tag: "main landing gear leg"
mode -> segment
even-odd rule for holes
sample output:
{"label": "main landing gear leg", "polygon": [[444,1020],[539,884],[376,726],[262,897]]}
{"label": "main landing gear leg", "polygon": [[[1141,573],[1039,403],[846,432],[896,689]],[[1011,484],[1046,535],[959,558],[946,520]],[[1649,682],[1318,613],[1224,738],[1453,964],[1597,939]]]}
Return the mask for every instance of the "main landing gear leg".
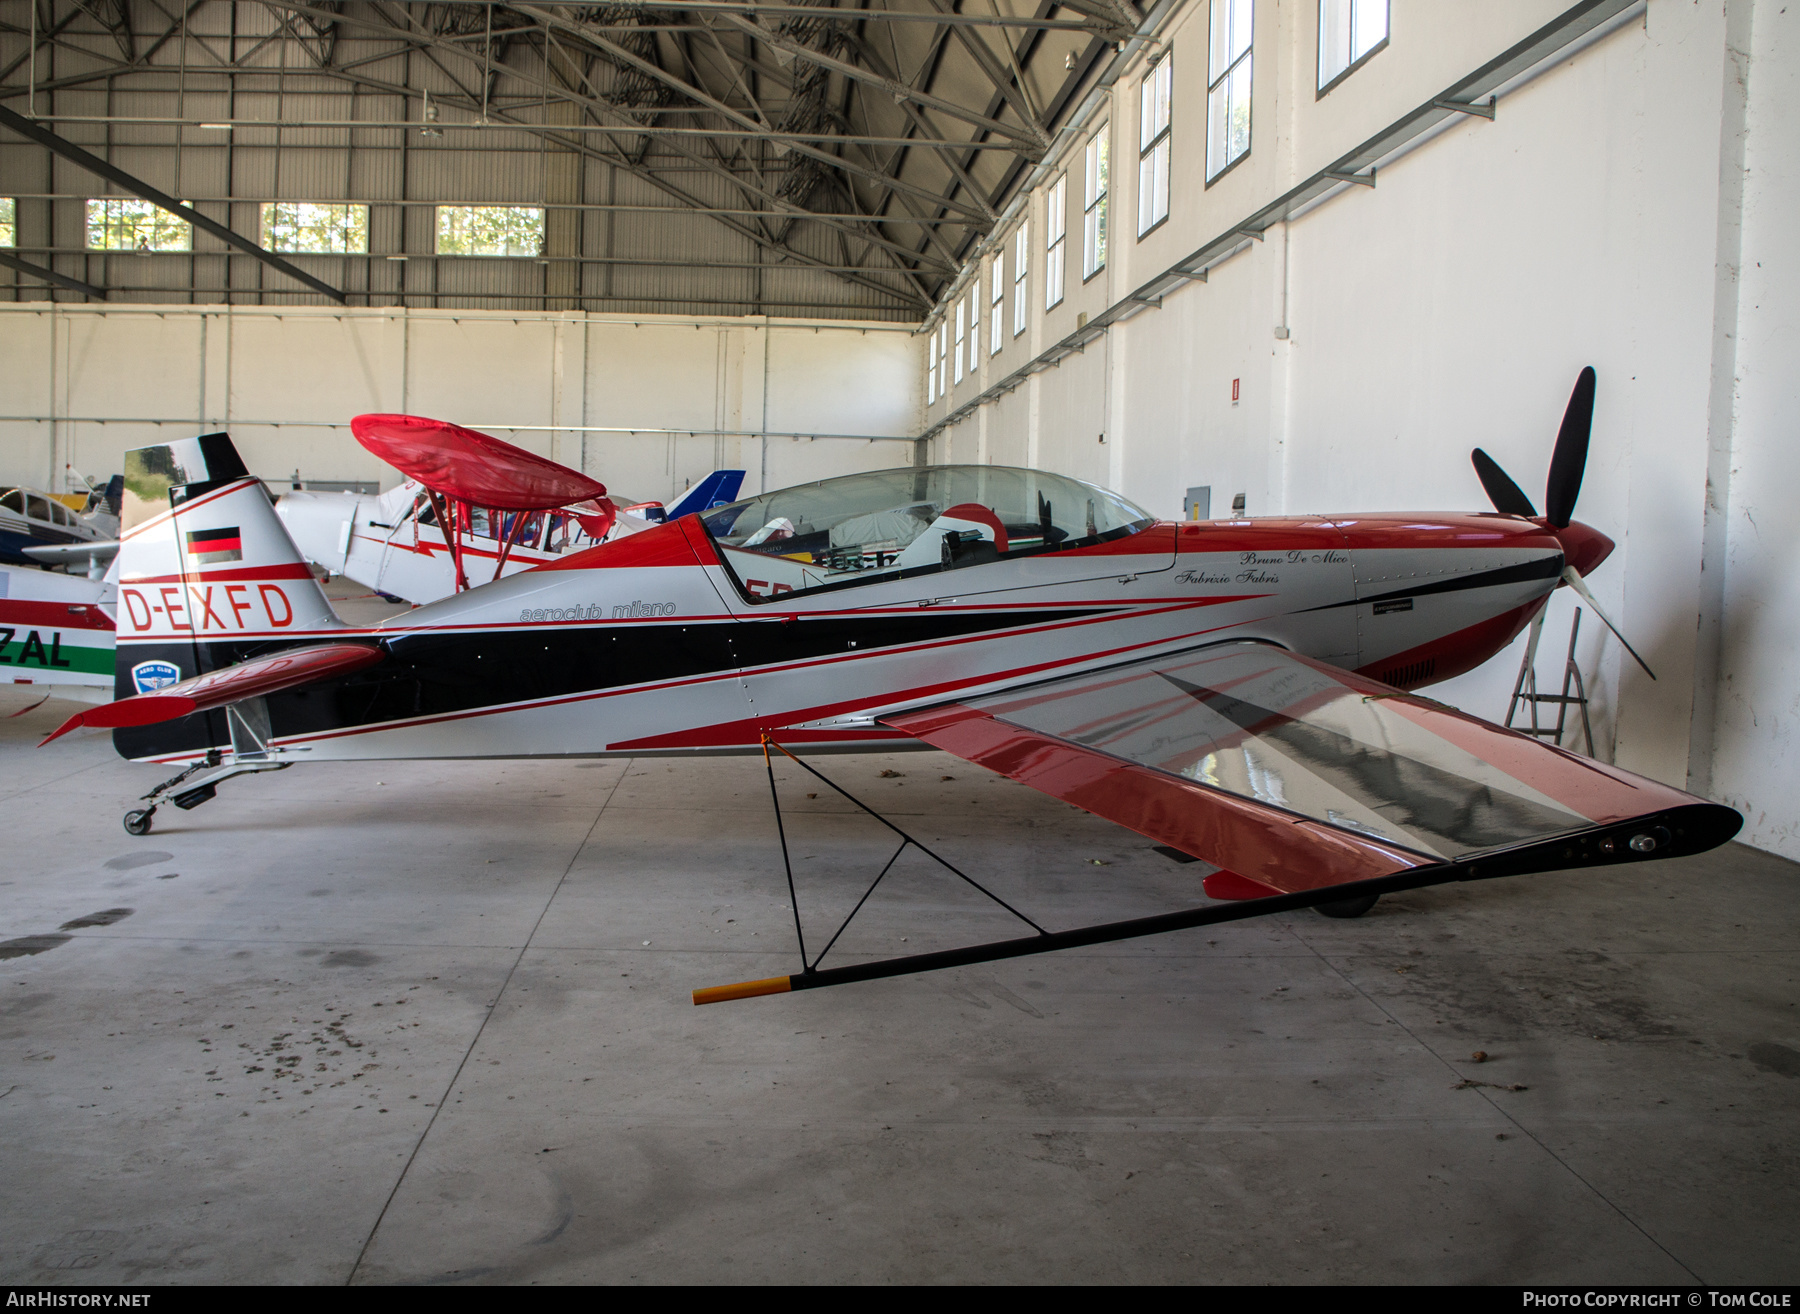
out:
{"label": "main landing gear leg", "polygon": [[[236,759],[227,761],[221,750],[214,749],[178,774],[159,785],[139,800],[150,806],[129,811],[123,817],[123,828],[132,836],[143,836],[151,831],[155,813],[165,801],[183,810],[191,810],[216,796],[218,785],[238,775],[286,769],[290,763]],[[190,778],[207,771],[197,783],[189,784]]]}

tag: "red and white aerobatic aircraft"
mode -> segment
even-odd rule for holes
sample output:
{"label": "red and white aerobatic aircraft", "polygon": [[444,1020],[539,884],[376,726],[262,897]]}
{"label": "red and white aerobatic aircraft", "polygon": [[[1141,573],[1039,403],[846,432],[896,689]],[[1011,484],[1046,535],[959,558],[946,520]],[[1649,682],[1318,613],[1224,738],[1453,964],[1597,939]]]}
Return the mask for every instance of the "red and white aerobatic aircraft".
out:
{"label": "red and white aerobatic aircraft", "polygon": [[797,973],[695,995],[698,1002],[864,979],[1317,905],[1352,915],[1385,890],[1700,852],[1736,834],[1738,813],[1403,692],[1470,670],[1510,643],[1561,583],[1578,589],[1614,546],[1604,534],[1573,521],[1593,404],[1593,371],[1582,372],[1556,445],[1545,516],[1482,454],[1475,461],[1499,513],[1298,516],[1195,523],[1159,522],[1116,494],[1062,476],[1020,469],[951,466],[878,471],[762,494],[473,588],[369,629],[341,624],[225,434],[143,448],[128,454],[118,620],[117,699],[65,724],[112,727],[122,756],[187,766],[125,820],[140,835],[163,800],[192,808],[233,775],[337,759],[694,754],[940,747],[1217,866],[1207,893],[1236,901],[1122,923],[1035,934],[963,950]]}

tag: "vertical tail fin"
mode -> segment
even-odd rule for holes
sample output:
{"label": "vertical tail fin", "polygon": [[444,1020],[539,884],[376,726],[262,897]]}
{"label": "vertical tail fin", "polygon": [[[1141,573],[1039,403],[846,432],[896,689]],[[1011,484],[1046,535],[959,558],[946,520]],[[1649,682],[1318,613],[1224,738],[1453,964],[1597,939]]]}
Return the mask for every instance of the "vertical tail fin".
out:
{"label": "vertical tail fin", "polygon": [[226,433],[139,448],[126,453],[119,562],[119,639],[125,643],[282,641],[343,627],[280,520],[263,485],[248,472]]}
{"label": "vertical tail fin", "polygon": [[[152,691],[345,628],[279,519],[263,483],[250,475],[227,434],[219,433],[136,449],[126,453],[121,513],[114,697],[121,698]],[[164,725],[115,730],[115,746],[126,757],[168,756],[230,742],[223,712],[206,712]]]}
{"label": "vertical tail fin", "polygon": [[686,514],[706,511],[736,500],[746,472],[741,470],[716,470],[703,479],[668,507],[667,518],[672,520]]}

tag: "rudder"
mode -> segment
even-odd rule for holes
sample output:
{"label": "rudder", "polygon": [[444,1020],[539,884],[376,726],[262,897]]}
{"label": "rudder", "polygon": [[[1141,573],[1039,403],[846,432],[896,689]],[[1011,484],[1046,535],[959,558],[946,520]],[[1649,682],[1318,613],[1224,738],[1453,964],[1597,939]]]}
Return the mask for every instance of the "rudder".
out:
{"label": "rudder", "polygon": [[[218,433],[135,449],[126,453],[121,514],[115,699],[143,693],[345,628],[280,520],[261,481],[251,476],[227,434]],[[168,724],[115,731],[115,746],[123,756],[137,758],[198,751],[229,740],[222,713],[204,713]]]}

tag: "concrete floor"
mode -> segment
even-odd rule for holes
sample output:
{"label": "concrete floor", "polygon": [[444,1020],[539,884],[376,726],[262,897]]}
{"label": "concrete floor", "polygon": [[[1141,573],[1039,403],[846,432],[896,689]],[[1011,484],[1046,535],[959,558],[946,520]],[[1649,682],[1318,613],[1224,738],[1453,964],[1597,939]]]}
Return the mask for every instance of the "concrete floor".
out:
{"label": "concrete floor", "polygon": [[[234,782],[192,814],[164,808],[150,837],[127,837],[118,817],[162,772],[119,762],[101,734],[31,746],[72,707],[55,703],[0,722],[0,806],[8,858],[0,885],[0,1282],[66,1282],[1793,1282],[1800,1273],[1800,1034],[1795,866],[1744,848],[1577,879],[1554,875],[1393,896],[1355,923],[1303,914],[979,968],[695,1009],[690,989],[793,970],[792,930],[760,760],[323,765]],[[1203,867],[1174,865],[1139,837],[938,753],[821,759],[825,771],[1053,925],[1116,918],[1194,901]],[[789,768],[781,773],[810,926],[833,924],[892,849],[879,830]],[[909,856],[831,956],[890,955],[1014,933],[1006,921]],[[28,704],[8,689],[0,717]]]}

